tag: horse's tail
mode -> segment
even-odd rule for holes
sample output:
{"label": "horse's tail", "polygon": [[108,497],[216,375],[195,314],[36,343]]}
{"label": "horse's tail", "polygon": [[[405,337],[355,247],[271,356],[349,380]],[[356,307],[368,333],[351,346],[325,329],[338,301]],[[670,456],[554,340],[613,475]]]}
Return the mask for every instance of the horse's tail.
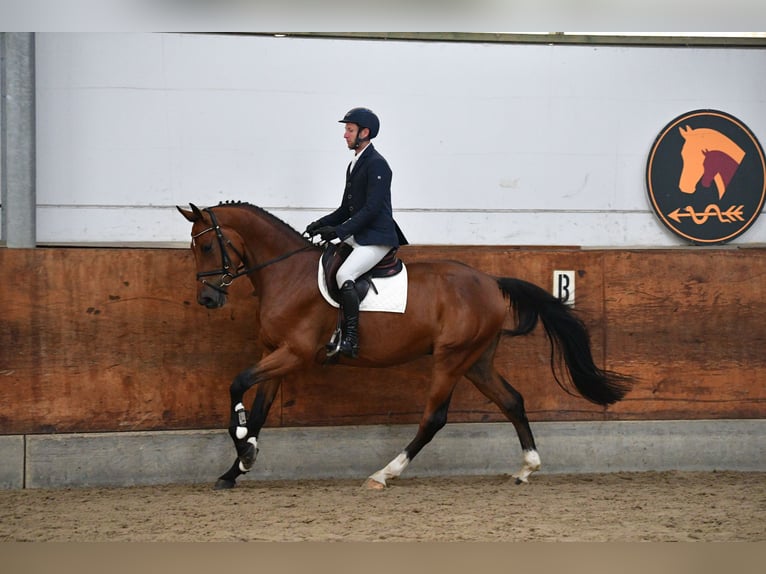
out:
{"label": "horse's tail", "polygon": [[504,329],[501,334],[515,336],[529,334],[536,326],[539,317],[551,344],[551,367],[556,381],[565,391],[569,392],[557,375],[556,357],[563,358],[572,382],[579,393],[588,400],[599,405],[609,405],[622,399],[632,387],[633,378],[622,374],[599,369],[594,363],[590,346],[590,337],[584,324],[565,303],[538,286],[529,282],[513,278],[498,278],[499,287],[512,303],[517,324],[515,329]]}

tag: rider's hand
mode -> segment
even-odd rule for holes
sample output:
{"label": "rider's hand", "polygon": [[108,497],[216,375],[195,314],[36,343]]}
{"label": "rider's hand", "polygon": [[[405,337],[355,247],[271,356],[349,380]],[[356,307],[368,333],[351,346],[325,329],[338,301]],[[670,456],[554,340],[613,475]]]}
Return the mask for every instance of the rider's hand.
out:
{"label": "rider's hand", "polygon": [[320,235],[323,241],[330,241],[338,237],[337,233],[334,227],[330,226],[323,226],[316,230],[316,233]]}
{"label": "rider's hand", "polygon": [[318,231],[322,226],[318,221],[314,221],[307,225],[305,232],[306,233],[310,236],[312,236],[316,235]]}

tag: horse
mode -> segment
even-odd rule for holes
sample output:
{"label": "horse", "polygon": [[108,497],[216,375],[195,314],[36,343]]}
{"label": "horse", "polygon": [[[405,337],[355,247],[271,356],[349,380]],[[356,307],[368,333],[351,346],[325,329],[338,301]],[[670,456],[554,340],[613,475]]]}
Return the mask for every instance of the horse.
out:
{"label": "horse", "polygon": [[719,200],[722,199],[728,185],[745,156],[745,152],[734,142],[726,136],[715,130],[707,128],[701,128],[693,129],[688,126],[678,128],[684,142],[681,152],[683,166],[679,182],[679,188],[683,193],[690,194],[695,193],[697,184],[701,181],[704,187],[708,188],[714,181],[718,194]]}
{"label": "horse", "polygon": [[[555,373],[554,353],[566,364],[569,381],[582,397],[603,407],[621,400],[632,386],[632,377],[599,368],[594,364],[587,327],[568,305],[535,284],[517,278],[495,277],[457,261],[436,260],[408,263],[407,307],[404,313],[362,313],[359,329],[361,346],[358,358],[339,357],[336,364],[380,368],[398,365],[428,354],[432,357],[432,375],[425,408],[413,440],[383,468],[370,475],[363,485],[371,489],[385,489],[389,480],[397,478],[446,423],[451,397],[458,382],[464,376],[495,404],[515,428],[523,454],[522,468],[513,475],[517,484],[526,483],[530,475],[542,466],[524,407],[523,397],[494,369],[493,360],[501,338],[530,334],[540,319],[550,342],[553,375],[558,385],[573,394]],[[248,277],[258,301],[259,336],[265,352],[261,359],[235,376],[230,386],[230,421],[228,430],[238,454],[233,464],[215,483],[215,490],[234,488],[237,478],[252,469],[258,452],[258,437],[283,378],[304,369],[320,368],[327,359],[326,343],[337,324],[337,311],[321,297],[317,280],[322,247],[264,209],[251,204],[228,202],[202,209],[190,203],[190,209],[176,208],[191,224],[191,248],[195,259],[197,303],[211,310],[225,306],[229,287],[238,277]],[[244,408],[244,394],[254,386],[258,387],[249,412]],[[507,314],[512,313],[515,329],[503,328]]]}

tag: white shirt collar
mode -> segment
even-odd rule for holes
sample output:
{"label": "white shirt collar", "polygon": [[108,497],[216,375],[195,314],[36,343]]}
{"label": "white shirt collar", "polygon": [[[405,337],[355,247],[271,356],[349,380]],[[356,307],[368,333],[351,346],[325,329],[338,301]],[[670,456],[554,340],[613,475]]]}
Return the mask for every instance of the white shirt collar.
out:
{"label": "white shirt collar", "polygon": [[356,153],[352,159],[349,166],[349,172],[352,172],[357,162],[362,155],[370,148],[372,144],[370,142],[360,153]]}

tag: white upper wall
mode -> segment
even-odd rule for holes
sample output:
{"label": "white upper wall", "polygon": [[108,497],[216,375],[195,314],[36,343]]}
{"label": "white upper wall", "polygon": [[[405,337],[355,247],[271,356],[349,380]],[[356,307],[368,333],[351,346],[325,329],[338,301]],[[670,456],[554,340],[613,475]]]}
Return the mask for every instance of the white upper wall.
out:
{"label": "white upper wall", "polygon": [[[765,49],[439,43],[170,34],[115,34],[41,33],[37,35],[37,225],[39,242],[189,242],[189,224],[176,213],[174,205],[213,205],[226,200],[247,200],[276,214],[298,229],[340,204],[346,166],[351,157],[342,138],[341,116],[351,107],[365,105],[378,112],[383,126],[375,144],[393,168],[393,204],[397,220],[413,244],[579,245],[589,247],[656,247],[684,245],[656,218],[646,195],[645,170],[648,152],[661,129],[676,116],[693,109],[716,108],[738,117],[763,141],[766,137],[766,58]],[[766,218],[762,217],[732,244],[766,244]]]}

